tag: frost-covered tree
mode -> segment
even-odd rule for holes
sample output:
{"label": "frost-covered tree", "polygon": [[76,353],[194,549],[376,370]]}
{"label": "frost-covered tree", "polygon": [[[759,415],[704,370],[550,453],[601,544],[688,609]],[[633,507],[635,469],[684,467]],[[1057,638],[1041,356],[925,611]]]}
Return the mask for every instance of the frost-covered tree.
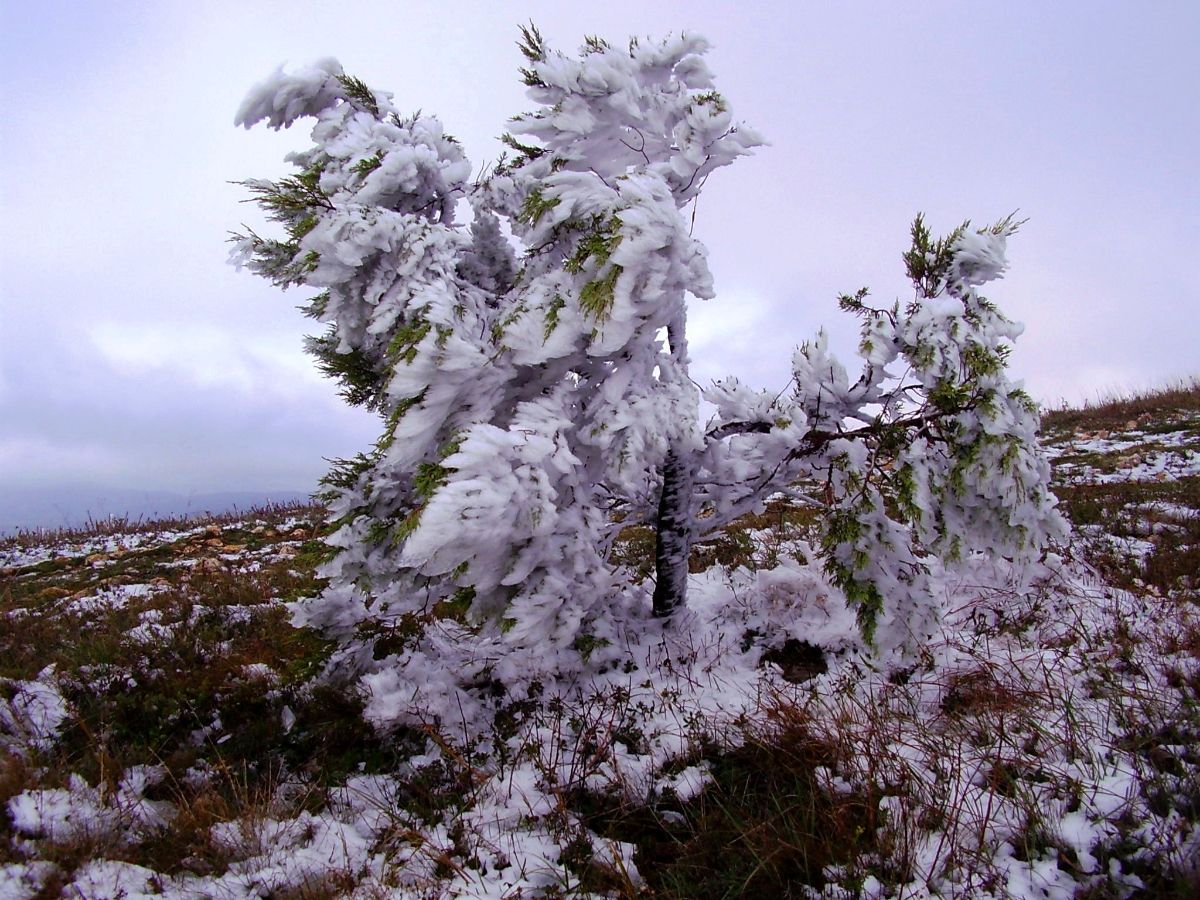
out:
{"label": "frost-covered tree", "polygon": [[285,230],[279,238],[236,235],[235,258],[278,285],[316,288],[306,312],[328,328],[308,344],[323,370],[339,379],[346,400],[380,412],[384,432],[371,452],[337,465],[325,481],[333,518],[328,590],[305,605],[304,619],[340,639],[344,664],[381,673],[444,640],[475,641],[494,675],[496,652],[524,649],[526,662],[553,669],[605,630],[606,615],[632,588],[608,556],[621,528],[647,522],[658,534],[652,611],[665,616],[685,603],[690,543],[780,492],[827,507],[821,548],[830,577],[858,608],[864,632],[884,645],[901,643],[931,615],[921,581],[929,554],[951,559],[978,548],[1015,555],[1035,553],[1058,526],[1035,438],[1037,410],[1004,374],[1008,343],[1018,332],[975,288],[1001,273],[1012,220],[934,240],[919,219],[905,263],[916,289],[912,302],[878,310],[867,305],[865,291],[841,299],[843,308],[862,318],[863,372],[853,383],[820,337],[798,350],[789,392],[754,392],[730,378],[705,391],[717,415],[700,427],[700,391],[688,376],[687,299],[714,295],[703,246],[691,236],[688,210],[710,174],[763,142],[734,119],[702,60],[706,42],[692,35],[615,47],[590,37],[577,58],[555,53],[533,28],[523,31],[524,79],[536,109],[512,119],[504,139],[514,155],[476,179],[459,145],[432,116],[404,117],[388,95],[346,75],[333,60],[270,78],[251,91],[236,121],[280,128],[311,117],[313,146],[289,157],[298,172],[277,181],[246,181],[258,202]]}
{"label": "frost-covered tree", "polygon": [[1026,561],[1037,557],[1049,539],[1066,535],[1049,488],[1050,469],[1037,441],[1038,407],[1004,371],[1012,342],[1022,331],[975,289],[1004,273],[1006,241],[1020,226],[1011,217],[975,231],[966,223],[937,240],[918,216],[903,261],[915,292],[910,302],[879,309],[868,305],[866,289],[840,298],[840,308],[861,318],[861,375],[852,383],[844,366],[830,354],[824,333],[799,348],[794,357],[792,391],[782,394],[748,390],[732,378],[714,385],[706,394],[719,410],[707,432],[709,440],[699,471],[693,508],[713,507],[712,524],[724,524],[761,503],[767,492],[782,491],[824,508],[820,544],[827,572],[856,608],[865,637],[874,639],[881,619],[889,625],[879,642],[888,649],[907,647],[931,630],[936,609],[924,585],[929,554],[951,563],[977,550]]}

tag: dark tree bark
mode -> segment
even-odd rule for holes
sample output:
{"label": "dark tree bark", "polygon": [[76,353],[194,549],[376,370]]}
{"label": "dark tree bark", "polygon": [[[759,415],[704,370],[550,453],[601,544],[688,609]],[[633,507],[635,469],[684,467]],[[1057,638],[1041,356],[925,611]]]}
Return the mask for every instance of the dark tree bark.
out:
{"label": "dark tree bark", "polygon": [[690,511],[693,488],[692,461],[689,456],[681,457],[673,448],[668,454],[664,464],[662,489],[656,525],[656,582],[653,598],[653,613],[657,616],[666,616],[686,604],[688,564],[693,534]]}

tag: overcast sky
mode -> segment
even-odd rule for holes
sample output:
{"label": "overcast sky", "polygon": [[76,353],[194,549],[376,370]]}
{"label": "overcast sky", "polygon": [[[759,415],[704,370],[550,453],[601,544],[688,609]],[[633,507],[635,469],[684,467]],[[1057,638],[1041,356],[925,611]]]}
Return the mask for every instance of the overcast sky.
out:
{"label": "overcast sky", "polygon": [[226,232],[258,218],[233,180],[284,174],[283,154],[307,145],[307,126],[284,133],[235,130],[232,117],[244,93],[281,63],[301,64],[332,54],[353,74],[394,93],[401,108],[437,113],[478,165],[496,158],[506,118],[529,107],[517,78],[516,25],[533,18],[552,45],[573,52],[587,33],[613,39],[694,30],[713,41],[709,64],[738,118],[758,128],[773,145],[713,176],[698,206],[697,233],[708,245],[719,297],[693,307],[692,351],[698,380],[732,373],[761,386],[784,386],[792,348],[824,325],[845,355],[854,353],[855,329],[835,308],[836,294],[866,286],[884,302],[907,294],[899,259],[912,215],[921,210],[943,232],[967,217],[983,224],[1017,210],[1030,221],[1010,244],[1011,272],[988,295],[1027,327],[1012,364],[1036,398],[1052,405],[1200,373],[1200,10],[1198,2],[815,3],[521,2],[121,2],[0,0],[0,142],[0,486],[83,484],[185,491],[310,489],[330,458],[366,449],[379,431],[371,415],[346,408],[299,349],[312,324],[295,311],[304,294],[282,292],[226,264]]}

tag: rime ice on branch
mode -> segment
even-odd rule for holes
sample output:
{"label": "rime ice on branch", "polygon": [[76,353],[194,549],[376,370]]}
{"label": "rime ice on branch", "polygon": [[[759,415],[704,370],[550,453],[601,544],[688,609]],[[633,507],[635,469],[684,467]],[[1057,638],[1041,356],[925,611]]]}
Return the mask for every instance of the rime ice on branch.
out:
{"label": "rime ice on branch", "polygon": [[[290,74],[277,72],[247,97],[237,122],[287,128],[301,117],[314,118],[313,147],[289,157],[298,173],[278,181],[246,181],[256,200],[285,231],[280,238],[236,235],[235,259],[278,285],[316,288],[306,312],[328,328],[308,345],[324,372],[339,378],[346,400],[379,411],[384,431],[372,451],[336,465],[325,484],[334,520],[328,590],[304,607],[303,618],[340,640],[344,665],[381,673],[451,640],[512,652],[548,670],[578,664],[580,636],[601,634],[617,597],[638,591],[608,559],[617,531],[633,523],[651,524],[659,537],[653,611],[665,615],[685,604],[689,544],[781,491],[827,507],[822,548],[826,567],[882,649],[901,646],[924,630],[933,608],[921,584],[928,554],[951,559],[980,547],[1013,555],[1034,554],[1061,526],[1046,486],[1048,470],[1036,447],[1036,408],[1004,375],[1007,344],[1018,332],[974,288],[1001,273],[1012,221],[934,241],[918,218],[906,264],[916,292],[909,305],[872,309],[864,291],[842,299],[842,308],[862,318],[863,372],[853,384],[821,336],[797,352],[791,392],[758,392],[727,379],[706,391],[718,415],[701,429],[697,389],[687,374],[686,300],[714,295],[703,246],[690,236],[687,210],[712,172],[763,144],[755,132],[734,122],[702,59],[707,43],[692,34],[617,48],[591,37],[577,58],[553,52],[533,28],[523,32],[524,80],[536,108],[510,121],[509,157],[477,181],[459,145],[434,117],[401,115],[389,94],[369,88],[329,60]],[[469,206],[470,226],[455,218]]]}
{"label": "rime ice on branch", "polygon": [[864,634],[883,650],[909,649],[931,631],[937,611],[924,583],[929,554],[951,564],[970,552],[983,551],[1021,560],[1035,559],[1049,540],[1065,536],[1065,526],[1049,488],[1050,468],[1037,442],[1037,406],[1005,373],[1010,343],[1022,331],[974,288],[1003,274],[1006,241],[1020,225],[1011,218],[975,231],[966,222],[945,238],[935,240],[918,216],[904,260],[915,294],[910,302],[879,309],[869,306],[865,289],[840,298],[840,308],[861,318],[861,375],[852,384],[844,366],[830,354],[824,333],[798,350],[793,360],[794,388],[785,396],[747,390],[733,378],[715,385],[706,395],[719,410],[708,432],[711,440],[697,478],[696,505],[711,504],[718,514],[709,520],[717,527],[760,504],[767,491],[782,490],[824,507],[821,548],[827,573],[856,607]]}

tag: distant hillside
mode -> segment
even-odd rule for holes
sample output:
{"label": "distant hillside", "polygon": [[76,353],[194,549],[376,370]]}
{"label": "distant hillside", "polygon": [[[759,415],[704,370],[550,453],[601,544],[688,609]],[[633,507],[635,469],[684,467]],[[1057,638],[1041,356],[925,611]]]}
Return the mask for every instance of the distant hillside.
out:
{"label": "distant hillside", "polygon": [[308,501],[309,492],[292,490],[270,491],[231,491],[183,494],[174,492],[134,490],[91,485],[75,485],[47,488],[0,487],[0,534],[39,528],[59,529],[84,527],[90,523],[113,518],[124,519],[133,522],[221,513],[283,503]]}

